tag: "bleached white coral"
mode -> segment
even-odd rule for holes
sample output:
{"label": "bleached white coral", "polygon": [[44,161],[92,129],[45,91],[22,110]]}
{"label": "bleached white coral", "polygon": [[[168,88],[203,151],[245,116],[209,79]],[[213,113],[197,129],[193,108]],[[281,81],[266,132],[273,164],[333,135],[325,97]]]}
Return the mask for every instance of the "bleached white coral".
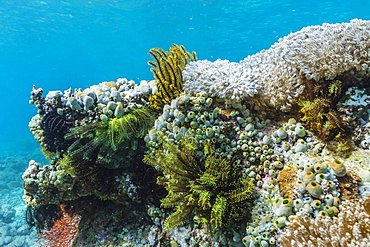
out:
{"label": "bleached white coral", "polygon": [[239,63],[232,63],[226,60],[217,60],[212,63],[208,61],[200,61],[192,62],[186,66],[183,72],[184,84],[184,91],[188,94],[194,94],[200,92],[208,92],[211,96],[239,100],[250,100],[259,106],[270,107],[284,111],[288,111],[295,102],[298,97],[304,90],[306,82],[310,80],[318,82],[323,79],[330,80],[343,73],[350,70],[367,71],[369,67],[370,45],[370,21],[355,19],[348,23],[326,24],[306,27],[299,31],[282,38],[268,49],[247,57]]}
{"label": "bleached white coral", "polygon": [[[194,82],[192,90],[199,92],[207,92],[213,96],[217,96],[222,98],[226,95],[232,100],[248,97],[252,97],[256,95],[261,84],[256,83],[255,79],[250,71],[242,67],[240,63],[230,62],[226,60],[217,59],[214,63],[207,60],[201,60],[197,62],[191,62],[183,72],[183,79],[188,82],[185,86]],[[201,82],[203,83],[196,83]]]}

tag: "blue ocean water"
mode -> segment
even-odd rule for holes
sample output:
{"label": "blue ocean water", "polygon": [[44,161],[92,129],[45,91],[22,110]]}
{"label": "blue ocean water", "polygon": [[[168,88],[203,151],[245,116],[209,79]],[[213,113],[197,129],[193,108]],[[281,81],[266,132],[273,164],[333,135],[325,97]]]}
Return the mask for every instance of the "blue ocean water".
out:
{"label": "blue ocean water", "polygon": [[75,0],[56,1],[16,0],[8,0],[0,2],[0,50],[1,106],[0,111],[1,119],[0,126],[1,130],[0,151],[13,153],[18,149],[25,149],[37,146],[28,130],[27,123],[35,113],[35,107],[28,105],[29,93],[33,84],[48,90],[64,90],[70,87],[85,87],[104,81],[115,80],[120,77],[136,80],[152,78],[147,62],[150,58],[148,52],[151,47],[169,48],[172,43],[183,44],[190,51],[196,51],[200,59],[214,60],[218,58],[239,61],[246,56],[267,48],[280,38],[305,26],[348,21],[354,18],[370,19],[369,0],[345,1],[332,1],[254,0],[250,1],[242,0],[223,1],[219,0],[135,0],[128,1],[106,0],[79,1]]}

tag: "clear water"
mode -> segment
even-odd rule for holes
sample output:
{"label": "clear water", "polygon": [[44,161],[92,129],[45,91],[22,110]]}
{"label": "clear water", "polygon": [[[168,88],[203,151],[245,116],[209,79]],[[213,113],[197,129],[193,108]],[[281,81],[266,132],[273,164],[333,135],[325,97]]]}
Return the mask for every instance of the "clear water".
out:
{"label": "clear water", "polygon": [[114,80],[120,77],[136,80],[152,78],[147,61],[151,59],[147,52],[153,47],[160,47],[166,49],[173,43],[182,44],[190,51],[196,51],[200,59],[214,60],[218,58],[238,61],[249,55],[270,47],[278,38],[299,30],[305,26],[348,21],[353,18],[370,19],[370,0],[342,1],[251,0],[132,0],[118,1],[110,0],[94,0],[90,1],[70,0],[60,1],[8,0],[0,2],[0,57],[1,105],[0,109],[1,121],[0,152],[13,152],[21,148],[26,149],[35,145],[27,127],[28,120],[35,114],[35,107],[28,105],[29,92],[34,84],[47,90],[64,90],[70,87],[86,87],[103,81]]}

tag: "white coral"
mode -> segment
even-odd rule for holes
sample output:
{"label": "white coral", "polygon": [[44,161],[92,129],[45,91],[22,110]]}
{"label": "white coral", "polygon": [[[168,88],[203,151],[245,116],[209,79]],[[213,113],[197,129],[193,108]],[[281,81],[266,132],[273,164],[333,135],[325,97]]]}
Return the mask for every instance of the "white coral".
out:
{"label": "white coral", "polygon": [[230,62],[227,60],[222,60],[218,59],[214,63],[207,60],[203,60],[196,62],[191,62],[183,73],[183,79],[188,82],[184,86],[186,92],[190,83],[193,87],[191,90],[198,92],[207,92],[213,96],[217,96],[222,98],[226,95],[232,100],[247,97],[252,97],[256,95],[260,86],[255,80],[252,73],[242,67],[240,63]]}
{"label": "white coral", "polygon": [[192,62],[186,66],[183,72],[184,84],[184,91],[188,94],[195,94],[199,92],[208,92],[210,96],[215,96],[223,98],[238,100],[250,100],[257,105],[288,111],[295,102],[298,96],[304,91],[305,83],[309,80],[319,81],[323,79],[329,80],[349,70],[363,71],[368,69],[370,63],[369,59],[370,45],[370,21],[355,19],[349,23],[325,24],[318,26],[310,26],[282,38],[268,49],[247,57],[239,63],[230,62],[226,60],[217,60],[213,63],[205,60]]}

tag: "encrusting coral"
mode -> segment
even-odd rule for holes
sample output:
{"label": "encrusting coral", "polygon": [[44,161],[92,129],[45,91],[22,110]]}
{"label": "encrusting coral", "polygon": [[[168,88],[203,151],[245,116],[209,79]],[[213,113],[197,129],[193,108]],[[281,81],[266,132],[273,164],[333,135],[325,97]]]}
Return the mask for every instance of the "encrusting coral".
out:
{"label": "encrusting coral", "polygon": [[348,171],[344,176],[338,177],[338,183],[339,181],[338,189],[340,192],[340,199],[343,200],[351,200],[351,201],[360,199],[360,191],[358,187],[362,179],[351,171]]}
{"label": "encrusting coral", "polygon": [[176,211],[167,218],[164,223],[164,229],[167,230],[183,225],[186,221],[193,219],[200,223],[205,223],[212,228],[225,227],[234,220],[241,219],[248,214],[247,206],[250,204],[250,200],[254,191],[254,187],[253,183],[245,174],[241,173],[241,165],[221,155],[214,152],[210,143],[204,143],[203,148],[199,149],[194,139],[190,137],[181,140],[178,145],[164,141],[159,137],[160,142],[163,146],[163,150],[159,152],[154,156],[146,155],[143,160],[153,166],[163,171],[165,177],[158,177],[157,182],[165,187],[168,191],[168,195],[162,200],[161,205],[166,208],[176,208]]}
{"label": "encrusting coral", "polygon": [[326,80],[332,80],[347,71],[354,70],[365,75],[369,67],[369,54],[370,44],[368,40],[370,33],[370,21],[355,19],[349,23],[327,24],[306,27],[281,39],[268,49],[247,57],[239,63],[217,60],[213,63],[203,60],[189,63],[185,68],[183,75],[185,81],[184,86],[185,93],[192,95],[201,92],[206,92],[213,97],[227,98],[237,101],[245,99],[254,102],[260,109],[267,108],[277,109],[288,112],[296,102],[299,96],[304,92],[306,84]]}
{"label": "encrusting coral", "polygon": [[328,247],[342,247],[346,246],[361,247],[370,246],[370,224],[369,205],[370,197],[366,196],[364,199],[352,201],[348,200],[343,202],[340,208],[340,212],[337,217],[322,217],[320,216],[315,219],[311,219],[305,214],[297,216],[291,217],[291,222],[287,223],[288,226],[285,229],[279,239],[281,246],[285,247],[303,247],[307,246]]}

